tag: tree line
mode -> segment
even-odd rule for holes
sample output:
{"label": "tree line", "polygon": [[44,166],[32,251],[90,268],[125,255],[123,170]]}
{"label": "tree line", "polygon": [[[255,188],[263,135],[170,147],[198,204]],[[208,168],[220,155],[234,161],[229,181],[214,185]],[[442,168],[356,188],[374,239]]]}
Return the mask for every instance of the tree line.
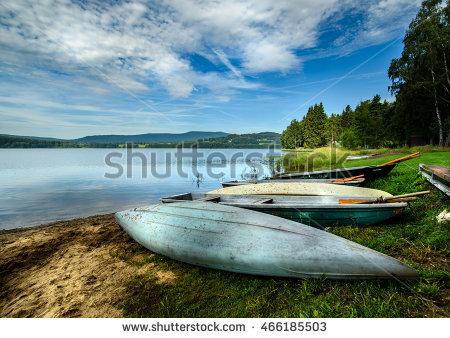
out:
{"label": "tree line", "polygon": [[349,105],[339,114],[326,115],[322,102],[310,107],[301,121],[295,120],[282,132],[281,143],[283,148],[291,149],[301,147],[315,148],[339,141],[346,148],[369,147],[393,147],[411,143],[411,136],[420,136],[430,144],[437,144],[448,147],[450,142],[450,81],[449,77],[450,33],[450,8],[449,1],[435,0],[425,0],[417,15],[411,22],[403,40],[404,48],[400,57],[392,60],[388,71],[388,75],[392,83],[389,89],[395,97],[395,102],[381,101],[381,96],[375,95],[372,100],[361,101],[353,110]]}
{"label": "tree line", "polygon": [[[271,132],[261,132],[263,133],[245,134],[240,135],[236,134],[230,134],[226,136],[199,140],[182,142],[183,146],[188,148],[194,146],[201,148],[211,149],[216,148],[238,148],[242,149],[247,148],[251,149],[264,148],[271,146],[280,147],[280,134]],[[117,148],[124,147],[125,143],[120,143],[112,142],[108,143],[90,142],[78,142],[55,140],[50,140],[23,138],[6,136],[0,136],[0,148]],[[132,142],[136,147],[155,148],[175,148],[181,144],[181,142],[164,142],[154,143]]]}

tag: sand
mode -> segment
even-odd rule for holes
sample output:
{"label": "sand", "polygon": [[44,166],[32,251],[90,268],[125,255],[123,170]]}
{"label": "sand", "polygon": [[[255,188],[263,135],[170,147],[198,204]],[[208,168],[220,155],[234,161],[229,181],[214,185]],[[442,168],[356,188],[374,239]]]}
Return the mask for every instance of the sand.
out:
{"label": "sand", "polygon": [[[62,221],[31,228],[0,231],[0,317],[121,317],[122,313],[115,304],[124,290],[123,281],[136,272],[140,273],[139,268],[126,263],[112,254],[117,248],[131,246],[134,242],[118,225],[112,214],[67,221]],[[174,277],[155,270],[154,274],[164,283]]]}

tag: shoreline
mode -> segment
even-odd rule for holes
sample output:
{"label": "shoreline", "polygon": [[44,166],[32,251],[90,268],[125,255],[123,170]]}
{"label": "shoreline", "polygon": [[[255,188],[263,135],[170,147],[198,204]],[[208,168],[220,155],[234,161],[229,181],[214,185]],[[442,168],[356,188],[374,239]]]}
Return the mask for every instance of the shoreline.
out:
{"label": "shoreline", "polygon": [[116,222],[112,213],[49,223],[31,227],[11,229],[0,231],[0,244],[2,248],[0,255],[0,317],[122,317],[122,313],[116,305],[124,289],[124,281],[131,275],[137,272],[138,268],[128,264],[115,255],[117,251],[131,246],[135,243],[120,227]]}
{"label": "shoreline", "polygon": [[74,218],[72,216],[71,218],[54,220],[44,223],[33,224],[29,225],[25,225],[18,227],[14,228],[0,229],[0,236],[7,233],[12,233],[35,229],[40,228],[45,229],[43,228],[55,226],[63,222],[68,222],[90,218],[95,217],[114,216],[115,212],[108,212],[103,214],[102,213],[90,215],[83,216]]}

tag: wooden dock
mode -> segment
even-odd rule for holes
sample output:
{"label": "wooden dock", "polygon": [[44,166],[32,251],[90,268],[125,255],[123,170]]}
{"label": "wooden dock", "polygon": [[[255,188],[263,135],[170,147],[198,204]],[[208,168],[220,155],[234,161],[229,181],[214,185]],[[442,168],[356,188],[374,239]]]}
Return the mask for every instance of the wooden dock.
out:
{"label": "wooden dock", "polygon": [[449,186],[450,178],[450,169],[444,166],[436,165],[431,165],[419,164],[419,170],[424,177],[432,184],[448,196],[450,195],[450,190]]}

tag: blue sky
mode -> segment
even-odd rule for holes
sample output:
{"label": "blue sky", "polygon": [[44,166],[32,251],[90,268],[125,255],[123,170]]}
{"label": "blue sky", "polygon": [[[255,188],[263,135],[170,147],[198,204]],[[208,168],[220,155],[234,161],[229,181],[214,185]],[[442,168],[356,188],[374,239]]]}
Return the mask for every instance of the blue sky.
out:
{"label": "blue sky", "polygon": [[342,0],[279,0],[215,1],[193,0],[127,1],[28,1],[0,2],[0,134],[8,134],[72,138],[98,134],[136,134],[153,132],[220,131],[235,133],[270,131],[281,132],[293,118],[301,119],[310,105],[323,101],[327,114],[340,113],[348,103],[353,107],[361,100],[369,99],[379,93],[383,99],[393,100],[388,91],[387,69],[391,59],[399,56],[402,49],[402,38],[409,23],[419,9],[420,1],[412,0],[352,1]]}

